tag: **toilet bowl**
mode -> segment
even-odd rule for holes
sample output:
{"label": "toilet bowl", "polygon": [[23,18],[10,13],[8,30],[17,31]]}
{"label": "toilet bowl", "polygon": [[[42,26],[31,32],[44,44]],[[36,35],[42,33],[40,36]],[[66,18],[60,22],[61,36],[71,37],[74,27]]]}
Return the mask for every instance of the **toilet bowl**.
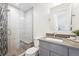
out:
{"label": "toilet bowl", "polygon": [[26,56],[37,56],[38,55],[39,45],[39,41],[40,40],[36,39],[34,41],[34,47],[32,47],[26,50],[25,55]]}
{"label": "toilet bowl", "polygon": [[25,54],[27,56],[37,56],[38,55],[38,51],[39,49],[35,47],[32,47],[28,49]]}

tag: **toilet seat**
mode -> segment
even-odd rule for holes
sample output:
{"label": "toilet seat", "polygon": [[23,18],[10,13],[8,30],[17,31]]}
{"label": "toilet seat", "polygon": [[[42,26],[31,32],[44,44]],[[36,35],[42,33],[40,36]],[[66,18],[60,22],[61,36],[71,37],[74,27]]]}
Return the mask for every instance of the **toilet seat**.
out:
{"label": "toilet seat", "polygon": [[36,53],[39,49],[35,47],[34,47],[27,49],[26,54],[28,55],[32,55]]}

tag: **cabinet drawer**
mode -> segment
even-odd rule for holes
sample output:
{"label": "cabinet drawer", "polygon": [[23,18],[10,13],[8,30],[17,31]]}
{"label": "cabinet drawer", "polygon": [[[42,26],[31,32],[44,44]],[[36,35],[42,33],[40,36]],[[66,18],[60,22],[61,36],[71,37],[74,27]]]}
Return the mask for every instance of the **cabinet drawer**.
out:
{"label": "cabinet drawer", "polygon": [[48,46],[50,46],[48,42],[40,41],[39,44],[40,47],[43,47],[49,49],[50,47]]}
{"label": "cabinet drawer", "polygon": [[71,48],[69,48],[69,55],[72,56],[79,56],[79,49]]}
{"label": "cabinet drawer", "polygon": [[50,44],[50,50],[55,52],[63,56],[67,56],[68,54],[68,48],[64,46],[54,44]]}
{"label": "cabinet drawer", "polygon": [[39,50],[39,56],[49,56],[49,50],[45,48],[40,47]]}

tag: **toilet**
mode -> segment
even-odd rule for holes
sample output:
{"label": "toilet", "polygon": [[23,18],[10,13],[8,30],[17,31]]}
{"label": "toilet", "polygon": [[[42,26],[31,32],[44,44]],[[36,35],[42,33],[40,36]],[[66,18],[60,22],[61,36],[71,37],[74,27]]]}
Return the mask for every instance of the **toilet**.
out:
{"label": "toilet", "polygon": [[39,40],[38,39],[34,39],[34,47],[32,47],[26,50],[25,55],[26,56],[37,56],[38,55],[39,45]]}

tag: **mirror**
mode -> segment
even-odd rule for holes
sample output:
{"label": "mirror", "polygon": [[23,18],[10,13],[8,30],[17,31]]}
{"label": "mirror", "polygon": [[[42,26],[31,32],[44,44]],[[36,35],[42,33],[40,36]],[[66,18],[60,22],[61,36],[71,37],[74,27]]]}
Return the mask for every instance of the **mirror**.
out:
{"label": "mirror", "polygon": [[49,26],[51,26],[51,30],[56,31],[71,31],[72,30],[71,27],[72,23],[71,20],[72,22],[71,14],[71,10],[72,4],[68,3],[64,3],[64,4],[59,5],[50,9],[50,18],[51,22],[50,20],[51,25]]}

